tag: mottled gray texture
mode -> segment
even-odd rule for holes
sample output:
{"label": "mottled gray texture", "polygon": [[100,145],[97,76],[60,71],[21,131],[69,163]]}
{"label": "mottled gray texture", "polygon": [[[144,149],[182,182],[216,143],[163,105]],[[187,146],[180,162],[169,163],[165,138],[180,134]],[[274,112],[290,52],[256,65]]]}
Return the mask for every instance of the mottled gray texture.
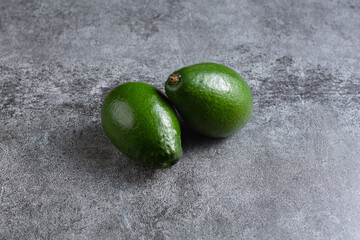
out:
{"label": "mottled gray texture", "polygon": [[[360,2],[356,0],[330,1],[258,1],[155,1],[81,0],[77,1],[13,0],[0,0],[0,239],[327,239],[360,239]],[[204,61],[211,61],[231,66],[246,79],[253,91],[255,105],[252,119],[242,131],[231,137],[219,140],[202,137],[184,128],[183,135],[184,156],[178,164],[167,170],[152,170],[141,167],[115,149],[103,133],[99,115],[102,100],[112,87],[128,81],[141,81],[149,83],[164,91],[163,84],[169,74],[180,67]]]}

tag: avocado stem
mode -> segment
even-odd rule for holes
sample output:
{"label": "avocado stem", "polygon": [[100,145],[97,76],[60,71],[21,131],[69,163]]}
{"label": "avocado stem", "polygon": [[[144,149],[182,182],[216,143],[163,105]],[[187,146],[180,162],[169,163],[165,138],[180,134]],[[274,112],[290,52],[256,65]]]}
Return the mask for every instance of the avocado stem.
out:
{"label": "avocado stem", "polygon": [[181,75],[177,74],[171,74],[169,78],[169,84],[174,85],[178,84],[181,78]]}

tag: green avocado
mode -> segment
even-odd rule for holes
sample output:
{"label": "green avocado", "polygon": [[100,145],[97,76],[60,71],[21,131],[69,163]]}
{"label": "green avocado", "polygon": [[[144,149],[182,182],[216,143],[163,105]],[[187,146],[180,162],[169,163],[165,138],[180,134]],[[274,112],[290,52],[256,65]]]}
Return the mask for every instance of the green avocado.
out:
{"label": "green avocado", "polygon": [[180,128],[176,113],[171,104],[164,95],[151,85],[145,83],[133,82],[129,82],[118,86],[111,91],[107,96],[104,101],[101,112],[101,118],[103,127],[106,134],[112,143],[123,153],[138,162],[146,166],[154,168],[166,168],[171,166],[178,162],[182,155]]}
{"label": "green avocado", "polygon": [[186,124],[196,131],[204,135],[212,137],[226,137],[235,133],[245,126],[252,114],[253,108],[253,100],[252,93],[247,83],[232,69],[223,65],[214,63],[202,63],[181,68],[170,75],[165,84],[165,90],[168,97],[180,114]]}

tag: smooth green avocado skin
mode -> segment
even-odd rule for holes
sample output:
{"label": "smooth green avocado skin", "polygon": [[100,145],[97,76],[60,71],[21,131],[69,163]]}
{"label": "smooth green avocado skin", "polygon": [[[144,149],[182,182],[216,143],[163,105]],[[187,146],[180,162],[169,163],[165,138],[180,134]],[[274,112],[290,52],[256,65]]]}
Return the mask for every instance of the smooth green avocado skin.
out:
{"label": "smooth green avocado skin", "polygon": [[181,68],[169,76],[180,75],[180,81],[176,84],[170,84],[170,76],[165,84],[165,90],[168,97],[180,114],[186,124],[196,131],[204,135],[211,137],[226,137],[232,135],[244,127],[251,117],[253,109],[253,99],[251,90],[248,85],[239,74],[230,68],[220,64],[212,63],[201,63]]}
{"label": "smooth green avocado skin", "polygon": [[111,91],[105,99],[101,111],[101,117],[103,129],[110,140],[121,152],[138,162],[148,167],[157,168],[166,168],[171,166],[178,162],[182,155],[180,128],[176,113],[171,104],[158,90],[149,84],[136,82],[129,82],[118,86]]}

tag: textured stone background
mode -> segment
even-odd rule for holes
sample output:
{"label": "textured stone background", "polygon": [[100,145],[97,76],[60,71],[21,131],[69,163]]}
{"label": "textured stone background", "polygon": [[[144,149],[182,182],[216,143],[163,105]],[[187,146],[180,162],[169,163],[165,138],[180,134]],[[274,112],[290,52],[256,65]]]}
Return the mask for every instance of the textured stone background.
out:
{"label": "textured stone background", "polygon": [[[236,1],[154,1],[88,0],[69,1],[51,0],[0,0],[0,239],[360,239],[360,2],[356,0],[328,1],[313,0],[299,1]],[[183,133],[184,156],[178,164],[167,170],[152,170],[141,167],[115,149],[103,133],[99,115],[102,101],[111,88],[128,81],[148,82],[163,91],[163,83],[169,74],[180,67],[204,61],[218,62],[232,67],[246,79],[253,90],[255,105],[252,119],[242,131],[228,139],[216,140],[202,137],[185,129]]]}

